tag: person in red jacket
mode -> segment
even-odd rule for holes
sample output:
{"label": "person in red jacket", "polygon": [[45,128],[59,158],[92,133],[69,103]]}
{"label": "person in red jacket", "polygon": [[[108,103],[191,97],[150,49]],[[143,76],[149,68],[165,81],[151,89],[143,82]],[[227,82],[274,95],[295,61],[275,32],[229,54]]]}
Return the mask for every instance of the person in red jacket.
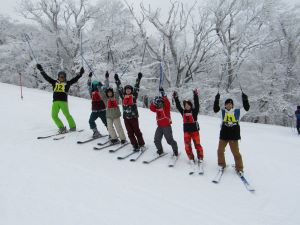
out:
{"label": "person in red jacket", "polygon": [[173,137],[171,124],[172,124],[170,113],[171,105],[170,107],[170,102],[165,93],[163,88],[158,89],[160,90],[161,96],[158,96],[153,99],[150,105],[150,110],[156,113],[156,118],[158,127],[157,128],[155,133],[154,142],[156,146],[157,150],[157,153],[160,155],[164,153],[162,145],[162,140],[163,136],[164,136],[168,144],[171,145],[173,150],[174,156],[178,157],[178,147],[177,143],[174,139]]}

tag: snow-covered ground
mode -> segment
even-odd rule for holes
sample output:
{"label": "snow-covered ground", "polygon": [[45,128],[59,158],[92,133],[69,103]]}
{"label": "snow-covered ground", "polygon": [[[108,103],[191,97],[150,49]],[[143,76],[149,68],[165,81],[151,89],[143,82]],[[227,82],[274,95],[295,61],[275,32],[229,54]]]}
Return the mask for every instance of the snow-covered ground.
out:
{"label": "snow-covered ground", "polygon": [[[175,168],[167,168],[168,156],[150,165],[145,165],[140,162],[152,156],[155,152],[153,137],[156,126],[154,114],[145,109],[140,109],[140,124],[149,149],[140,161],[133,163],[128,160],[119,161],[115,158],[130,151],[129,147],[113,155],[105,151],[93,151],[94,142],[80,146],[76,144],[76,140],[82,140],[91,135],[88,125],[90,110],[90,101],[73,97],[69,98],[70,110],[77,123],[77,127],[86,129],[81,133],[71,134],[63,140],[55,141],[51,139],[37,140],[37,136],[57,131],[50,116],[52,93],[31,89],[24,89],[24,100],[20,100],[18,87],[0,83],[1,146],[0,151],[0,224],[7,225],[132,225],[181,225],[190,224],[213,225],[219,224],[226,225],[294,225],[299,223],[300,178],[297,174],[300,170],[300,138],[289,128],[256,124],[241,123],[242,139],[240,146],[244,160],[246,177],[256,189],[255,193],[248,192],[232,169],[227,169],[220,184],[210,182],[217,172],[216,157],[220,122],[218,118],[199,116],[202,143],[205,149],[205,174],[201,176],[188,176],[187,158],[184,151],[182,125],[182,119],[178,113],[172,113],[174,135],[180,147],[181,157]],[[226,153],[228,166],[233,163],[233,158],[228,148]],[[171,152],[170,146],[165,145],[165,150]],[[103,125],[98,121],[99,128],[103,130]]]}

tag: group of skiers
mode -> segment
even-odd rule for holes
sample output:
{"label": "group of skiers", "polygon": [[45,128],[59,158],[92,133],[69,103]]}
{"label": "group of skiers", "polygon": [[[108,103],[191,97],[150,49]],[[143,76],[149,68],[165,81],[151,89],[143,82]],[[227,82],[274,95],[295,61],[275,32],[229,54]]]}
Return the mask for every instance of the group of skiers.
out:
{"label": "group of skiers", "polygon": [[[116,87],[115,91],[110,85],[109,80],[109,73],[106,71],[104,84],[96,80],[92,81],[93,73],[90,71],[87,85],[92,101],[92,111],[90,115],[89,122],[90,127],[93,131],[93,138],[102,137],[95,122],[99,117],[108,131],[111,144],[119,143],[123,144],[127,143],[125,134],[120,119],[122,115],[119,106],[119,99],[122,103],[123,117],[127,134],[134,151],[145,151],[145,142],[139,126],[139,116],[137,102],[140,84],[143,75],[139,72],[134,86],[128,85],[123,86],[117,73],[114,77]],[[235,109],[232,98],[225,101],[225,107],[221,109],[219,105],[220,96],[219,92],[215,97],[214,105],[213,109],[216,114],[221,110],[222,116],[222,121],[218,151],[218,164],[221,168],[225,168],[226,164],[224,154],[226,145],[229,144],[235,161],[236,171],[243,174],[243,164],[242,157],[239,150],[238,140],[241,140],[239,122],[241,109]],[[199,100],[197,88],[193,92],[193,102],[189,100],[184,100],[181,106],[178,94],[175,90],[173,97],[177,109],[183,117],[183,125],[185,150],[191,164],[199,163],[203,163],[204,153],[203,148],[200,142],[199,126],[198,122],[199,106]],[[58,116],[60,109],[67,119],[70,128],[69,131],[76,131],[76,125],[68,110],[68,92],[71,85],[75,83],[81,78],[85,71],[81,68],[79,74],[74,78],[68,81],[65,72],[59,72],[56,80],[49,77],[45,72],[40,64],[36,64],[41,74],[53,87],[52,117],[59,130],[59,134],[68,132]],[[171,104],[163,88],[159,88],[160,95],[155,97],[150,103],[149,109],[156,114],[157,126],[154,137],[154,142],[157,149],[157,154],[160,155],[164,153],[162,142],[163,136],[172,148],[174,157],[178,158],[179,155],[177,142],[173,138],[171,114]],[[243,108],[248,111],[250,107],[247,95],[242,93]],[[194,156],[192,149],[192,142],[193,142],[197,153],[197,157]],[[300,118],[300,106],[297,111]]]}

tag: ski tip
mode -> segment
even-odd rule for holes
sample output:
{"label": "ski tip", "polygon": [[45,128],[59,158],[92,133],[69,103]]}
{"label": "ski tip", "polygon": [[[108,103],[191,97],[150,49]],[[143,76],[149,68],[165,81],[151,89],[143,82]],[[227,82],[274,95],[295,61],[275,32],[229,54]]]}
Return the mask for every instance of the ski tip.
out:
{"label": "ski tip", "polygon": [[119,160],[125,159],[122,157],[117,157],[118,161]]}
{"label": "ski tip", "polygon": [[101,150],[99,148],[95,147],[94,146],[93,150]]}
{"label": "ski tip", "polygon": [[147,161],[143,161],[144,164],[149,164],[149,162]]}
{"label": "ski tip", "polygon": [[116,151],[112,150],[109,150],[109,153],[114,153]]}
{"label": "ski tip", "polygon": [[135,162],[137,160],[133,159],[130,159],[130,162]]}
{"label": "ski tip", "polygon": [[215,180],[212,180],[212,184],[213,183],[217,184],[219,182]]}
{"label": "ski tip", "polygon": [[193,175],[194,173],[195,172],[190,172],[189,175]]}
{"label": "ski tip", "polygon": [[173,165],[168,165],[169,168],[173,168],[175,166]]}

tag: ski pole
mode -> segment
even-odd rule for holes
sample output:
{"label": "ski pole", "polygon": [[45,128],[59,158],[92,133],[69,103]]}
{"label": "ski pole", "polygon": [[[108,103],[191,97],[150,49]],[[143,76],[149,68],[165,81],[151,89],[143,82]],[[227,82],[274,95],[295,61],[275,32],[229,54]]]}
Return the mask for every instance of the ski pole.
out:
{"label": "ski pole", "polygon": [[147,42],[148,37],[145,42],[144,49],[143,51],[142,60],[140,68],[140,73],[143,65],[146,48]]}
{"label": "ski pole", "polygon": [[31,54],[37,65],[39,63],[37,61],[34,53],[29,40],[30,40],[29,36],[25,33],[23,33],[25,40],[28,44]]}
{"label": "ski pole", "polygon": [[21,74],[19,71],[19,79],[20,85],[19,83],[20,88],[21,98],[23,101],[23,97],[22,84]]}

